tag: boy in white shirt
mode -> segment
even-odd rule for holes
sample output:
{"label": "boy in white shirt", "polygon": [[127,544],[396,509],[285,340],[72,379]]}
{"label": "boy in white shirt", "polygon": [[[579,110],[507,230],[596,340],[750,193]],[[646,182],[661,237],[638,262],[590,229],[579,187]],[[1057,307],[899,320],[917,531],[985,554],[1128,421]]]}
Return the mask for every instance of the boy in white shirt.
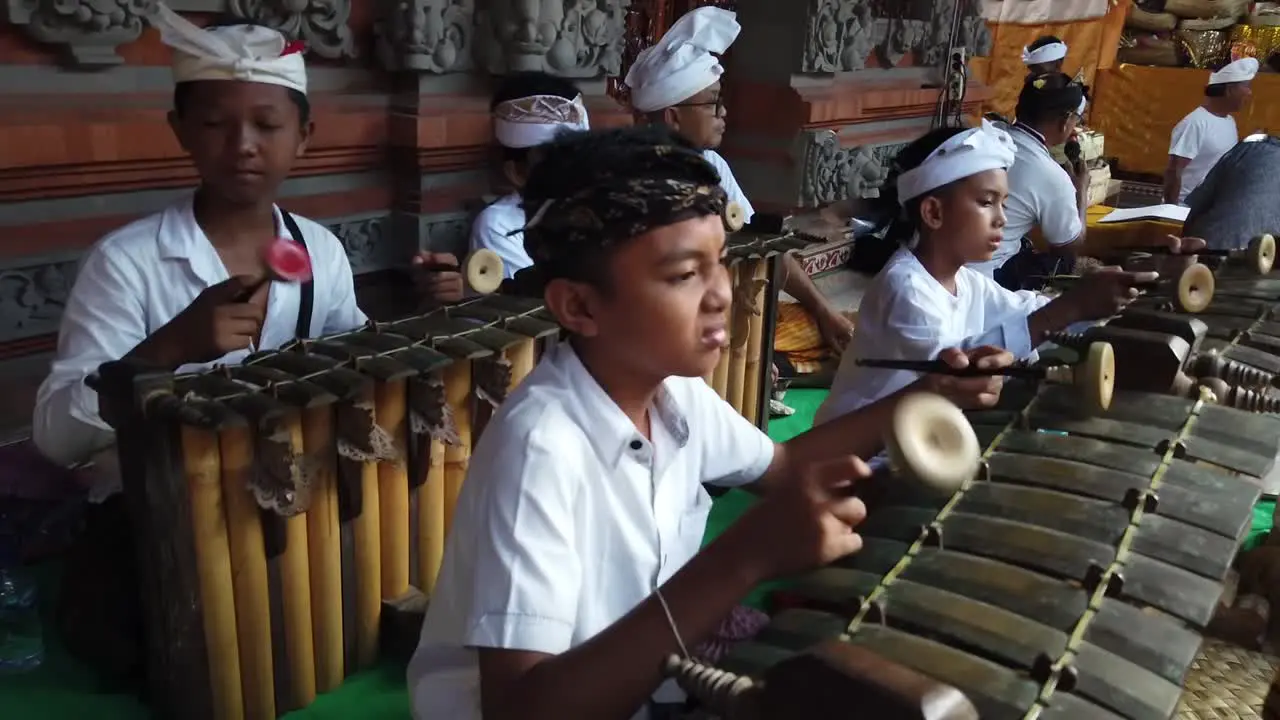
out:
{"label": "boy in white shirt", "polygon": [[[503,259],[504,279],[511,280],[517,273],[533,264],[524,248],[522,230],[526,221],[519,194],[537,157],[537,146],[552,141],[561,130],[589,130],[589,118],[579,90],[571,81],[539,71],[525,71],[506,76],[492,98],[490,108],[495,140],[502,153],[502,175],[513,191],[499,199],[479,213],[472,226],[468,250],[490,249]],[[460,301],[468,293],[461,274],[457,269],[459,260],[451,253],[423,252],[414,257],[415,281],[426,296],[439,304]]]}
{"label": "boy in white shirt", "polygon": [[[729,201],[738,203],[748,223],[754,215],[754,209],[733,174],[727,162],[716,150],[721,145],[726,127],[727,112],[722,97],[721,77],[724,70],[717,56],[726,52],[741,31],[734,12],[706,5],[690,11],[681,16],[655,45],[640,53],[625,79],[633,108],[641,118],[651,124],[667,126],[701,149],[704,157],[719,173]],[[782,289],[794,298],[811,316],[823,338],[834,351],[842,351],[852,334],[853,323],[827,301],[793,254],[782,257],[783,275]]]}
{"label": "boy in white shirt", "polygon": [[998,346],[1024,359],[1052,333],[1075,322],[1109,317],[1138,295],[1134,284],[1156,280],[1155,273],[1128,273],[1109,268],[1086,274],[1073,288],[1054,300],[1032,291],[1008,291],[966,265],[989,259],[1001,243],[1006,222],[1003,207],[1009,193],[1007,169],[1015,163],[1015,145],[1007,132],[986,122],[980,127],[968,129],[945,128],[931,132],[902,151],[895,162],[897,195],[884,197],[902,205],[905,228],[896,232],[915,239],[897,251],[873,282],[862,302],[858,333],[837,372],[830,395],[819,410],[816,423],[830,423],[898,391],[919,379],[919,373],[861,367],[858,359],[928,360],[945,347]]}
{"label": "boy in white shirt", "polygon": [[[723,263],[725,194],[715,169],[691,145],[658,128],[583,133],[548,144],[522,195],[532,220],[525,230],[526,245],[545,283],[544,299],[571,339],[554,347],[491,419],[475,453],[455,514],[439,579],[408,674],[414,717],[458,719],[647,717],[667,655],[705,640],[746,593],[763,579],[819,565],[859,549],[855,529],[866,510],[847,488],[868,470],[855,456],[875,453],[896,397],[778,447],[725,403],[699,378],[716,364],[724,337],[731,289]],[[757,482],[766,497],[723,536],[699,551],[711,502],[703,482],[737,485]],[[969,405],[994,403],[999,382],[930,377],[920,384]],[[947,353],[948,362],[1002,365],[1012,361],[1008,354],[988,348],[970,355]],[[679,700],[668,686],[658,700]]]}
{"label": "boy in white shirt", "polygon": [[[184,372],[217,363],[238,363],[252,350],[273,348],[297,338],[353,329],[367,320],[356,303],[350,266],[342,243],[324,227],[275,206],[279,189],[313,133],[302,48],[272,29],[247,23],[200,29],[160,4],[149,19],[173,51],[174,103],[169,123],[200,174],[199,188],[167,208],[106,235],[85,257],[63,314],[55,361],[37,396],[32,439],[45,457],[62,466],[96,460],[91,499],[104,501],[90,507],[83,536],[67,562],[58,621],[67,649],[103,674],[120,682],[136,682],[143,668],[141,611],[129,520],[120,496],[113,430],[100,416],[98,396],[84,381],[104,363],[128,357],[162,370]],[[262,250],[281,237],[305,245],[314,276],[307,284],[267,282]]]}
{"label": "boy in white shirt", "polygon": [[1202,183],[1214,166],[1240,140],[1238,129],[1232,114],[1241,110],[1251,97],[1251,82],[1258,72],[1259,64],[1255,58],[1242,58],[1211,74],[1206,90],[1204,102],[1179,122],[1172,132],[1168,164],[1164,180],[1164,202],[1172,204],[1185,204],[1187,197]]}

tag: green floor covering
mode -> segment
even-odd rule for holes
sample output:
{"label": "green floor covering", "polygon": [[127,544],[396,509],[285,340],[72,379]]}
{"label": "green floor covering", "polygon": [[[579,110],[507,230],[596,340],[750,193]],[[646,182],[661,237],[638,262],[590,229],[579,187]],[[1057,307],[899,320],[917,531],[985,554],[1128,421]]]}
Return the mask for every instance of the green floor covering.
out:
{"label": "green floor covering", "polygon": [[[46,661],[38,670],[20,675],[0,678],[0,720],[142,720],[150,717],[150,712],[131,696],[98,694],[88,673],[67,656],[46,634]],[[339,690],[322,696],[309,708],[289,714],[289,720],[403,720],[410,716],[403,667],[387,664],[351,677]],[[806,430],[827,391],[818,390],[792,390],[785,400],[798,411],[793,416],[776,420],[771,424],[769,435],[778,441],[784,441]],[[716,499],[708,522],[707,537],[712,538],[719,534],[747,509],[753,500],[747,492],[734,490]],[[1252,545],[1260,534],[1270,529],[1275,502],[1263,502],[1255,510],[1254,522],[1248,545]],[[762,587],[747,600],[751,604],[758,604],[770,588]],[[42,582],[45,603],[54,596],[53,582]],[[51,581],[56,575],[56,568],[41,568],[41,579]]]}

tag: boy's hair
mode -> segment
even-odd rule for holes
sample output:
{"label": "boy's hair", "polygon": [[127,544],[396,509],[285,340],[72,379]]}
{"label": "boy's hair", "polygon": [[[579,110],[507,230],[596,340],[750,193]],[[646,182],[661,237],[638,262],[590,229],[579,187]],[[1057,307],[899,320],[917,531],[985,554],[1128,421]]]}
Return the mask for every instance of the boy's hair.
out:
{"label": "boy's hair", "polygon": [[565,133],[551,143],[540,146],[542,154],[522,191],[524,211],[532,219],[524,234],[524,244],[539,271],[541,283],[557,278],[587,283],[606,293],[610,291],[610,261],[616,248],[629,239],[662,226],[722,212],[725,201],[718,174],[693,145],[665,127],[639,126],[629,128]]}
{"label": "boy's hair", "polygon": [[[521,71],[506,76],[498,86],[491,99],[490,112],[496,110],[498,106],[505,102],[538,95],[547,95],[560,97],[571,101],[578,97],[581,93],[575,84],[569,80],[538,71]],[[521,163],[525,163],[532,148],[510,148],[502,146],[503,160]]]}
{"label": "boy's hair", "polygon": [[1061,122],[1079,110],[1081,98],[1087,97],[1087,90],[1067,75],[1058,72],[1029,76],[1024,84],[1019,96],[1015,112],[1016,119],[1025,125],[1037,126],[1049,122]]}
{"label": "boy's hair", "polygon": [[[180,82],[175,85],[173,93],[173,108],[176,114],[180,119],[184,115],[193,85],[191,82]],[[305,125],[310,121],[311,113],[311,106],[308,98],[304,93],[292,88],[287,88],[290,99],[298,109],[301,124]],[[247,26],[252,27],[262,27],[274,30],[276,29],[262,23],[235,17],[224,17],[205,26],[206,28]]]}
{"label": "boy's hair", "polygon": [[1205,97],[1216,98],[1226,96],[1227,90],[1233,83],[1217,83],[1219,84],[1206,85],[1204,93]]}

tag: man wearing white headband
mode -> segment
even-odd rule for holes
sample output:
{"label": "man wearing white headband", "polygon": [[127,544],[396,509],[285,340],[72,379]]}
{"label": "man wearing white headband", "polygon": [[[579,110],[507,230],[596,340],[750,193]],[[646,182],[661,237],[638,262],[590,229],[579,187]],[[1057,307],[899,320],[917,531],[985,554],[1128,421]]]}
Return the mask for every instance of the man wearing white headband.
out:
{"label": "man wearing white headband", "polygon": [[[236,364],[253,351],[278,347],[297,338],[353,329],[367,321],[356,302],[350,265],[341,242],[323,226],[277,207],[274,200],[312,133],[303,48],[270,28],[241,24],[200,29],[161,4],[149,19],[173,52],[174,106],[168,119],[180,145],[192,158],[200,186],[154,214],[131,223],[101,239],[85,256],[62,317],[57,353],[50,374],[39,390],[33,422],[33,442],[48,459],[65,466],[94,460],[101,471],[92,492],[96,499],[111,497],[120,483],[114,464],[114,433],[99,413],[99,397],[84,381],[103,363],[127,358],[166,371],[187,372],[218,364]],[[301,244],[310,258],[313,279],[302,282],[272,281],[263,259],[266,249],[279,240]],[[82,595],[112,614],[111,608],[136,607],[136,596],[99,602],[103,588],[65,588],[71,597]],[[104,617],[101,624],[117,626],[112,642],[137,649],[138,638],[128,636],[129,618]],[[102,527],[128,523],[118,499],[101,505]],[[122,562],[120,557],[101,557],[101,564]],[[114,667],[112,673],[129,672],[133,667]]]}
{"label": "man wearing white headband", "polygon": [[[471,229],[469,250],[490,249],[503,259],[504,277],[509,280],[518,272],[534,264],[524,248],[522,229],[528,221],[519,194],[537,157],[537,148],[554,140],[561,132],[589,130],[588,115],[579,90],[571,81],[538,71],[514,73],[504,79],[491,101],[491,114],[495,139],[502,153],[502,175],[513,191],[486,207],[477,217]],[[455,270],[442,269],[459,265],[456,257],[449,253],[424,252],[415,257],[414,264],[418,268],[417,281],[428,296],[441,303],[456,302],[467,294],[461,274]]]}
{"label": "man wearing white headband", "polygon": [[[1015,142],[1006,131],[985,121],[980,128],[935,130],[905,148],[894,162],[892,182],[902,218],[888,229],[889,236],[904,243],[873,281],[861,303],[859,329],[841,362],[828,397],[815,418],[821,424],[856,411],[898,391],[920,378],[918,373],[866,367],[858,363],[863,359],[931,360],[946,348],[1002,347],[1019,358],[1028,358],[1049,334],[1078,321],[1107,317],[1135,297],[1134,283],[1154,279],[1155,275],[1102,271],[1090,275],[1054,301],[1033,291],[1008,291],[968,265],[988,260],[1001,245],[1006,222],[1003,206],[1009,194],[1009,169],[1019,161]],[[977,352],[971,357],[981,366],[983,359]]]}
{"label": "man wearing white headband", "polygon": [[1068,54],[1068,46],[1057,37],[1049,35],[1040,37],[1030,45],[1024,49],[1022,59],[1031,75],[1040,75],[1048,73],[1061,72],[1065,59]]}
{"label": "man wearing white headband", "polygon": [[[741,30],[734,13],[720,8],[708,6],[695,9],[680,17],[656,44],[640,53],[625,78],[634,110],[650,123],[666,125],[703,149],[703,156],[716,168],[729,201],[741,205],[748,223],[755,212],[725,160],[715,149],[720,146],[725,130],[727,113],[723,102],[721,80],[724,70],[718,56],[726,52]],[[852,323],[827,302],[794,256],[788,255],[783,258],[785,274],[783,289],[809,312],[826,342],[837,352],[843,349],[852,333]]]}
{"label": "man wearing white headband", "polygon": [[1240,139],[1238,129],[1232,114],[1241,110],[1251,97],[1251,83],[1260,68],[1255,58],[1243,58],[1227,65],[1220,70],[1211,74],[1205,92],[1205,101],[1178,123],[1173,130],[1169,153],[1169,161],[1164,180],[1164,199],[1166,203],[1185,204],[1187,198],[1204,180],[1214,166]]}

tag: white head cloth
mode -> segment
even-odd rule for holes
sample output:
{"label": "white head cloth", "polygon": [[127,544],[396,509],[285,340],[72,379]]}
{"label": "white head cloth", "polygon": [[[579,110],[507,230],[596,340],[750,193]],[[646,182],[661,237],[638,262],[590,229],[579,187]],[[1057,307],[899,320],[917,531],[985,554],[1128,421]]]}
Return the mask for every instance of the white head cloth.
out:
{"label": "white head cloth", "polygon": [[580,95],[572,100],[553,95],[535,95],[502,102],[493,110],[493,126],[496,139],[504,147],[518,149],[534,147],[552,141],[560,130],[589,130],[589,123],[587,111]]}
{"label": "white head cloth", "polygon": [[211,80],[254,82],[278,85],[305,93],[307,89],[307,75],[302,51],[289,51],[290,44],[283,34],[269,28],[247,25],[203,29],[193,24],[161,3],[157,3],[147,20],[160,31],[162,41],[173,49],[172,72],[176,83]]}
{"label": "white head cloth", "polygon": [[1207,85],[1212,85],[1252,81],[1259,72],[1259,63],[1257,59],[1251,57],[1247,57],[1235,61],[1225,66],[1218,71],[1211,74]]}
{"label": "white head cloth", "polygon": [[1065,59],[1068,53],[1068,46],[1064,43],[1059,42],[1046,45],[1034,50],[1029,48],[1024,48],[1022,56],[1024,64],[1031,65],[1054,62]]}
{"label": "white head cloth", "polygon": [[654,46],[641,52],[627,74],[625,82],[630,90],[632,107],[639,112],[652,112],[676,105],[714,84],[725,71],[716,55],[724,53],[737,37],[741,29],[734,13],[717,7],[705,6],[686,13],[674,24]]}
{"label": "white head cloth", "polygon": [[1014,164],[1016,149],[1013,139],[1006,131],[983,119],[982,125],[959,133],[946,141],[929,155],[921,165],[900,174],[897,180],[898,199],[901,204],[946,185],[982,172],[997,169],[1007,169]]}

